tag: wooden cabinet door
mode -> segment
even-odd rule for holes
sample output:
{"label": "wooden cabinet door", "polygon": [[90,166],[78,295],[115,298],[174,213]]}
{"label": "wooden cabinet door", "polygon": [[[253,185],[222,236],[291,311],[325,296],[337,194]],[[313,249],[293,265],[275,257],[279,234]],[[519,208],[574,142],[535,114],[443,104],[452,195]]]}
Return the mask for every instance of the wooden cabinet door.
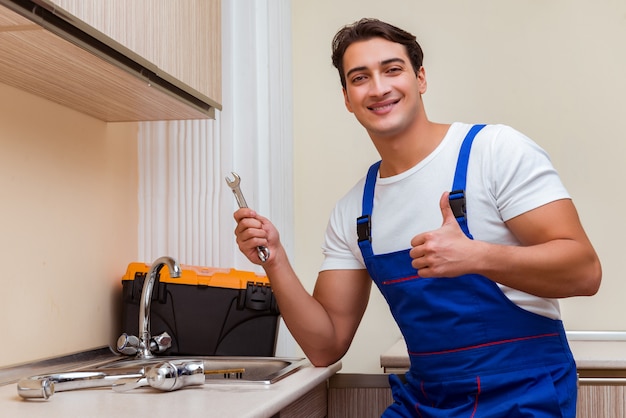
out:
{"label": "wooden cabinet door", "polygon": [[155,65],[164,72],[188,85],[213,101],[221,105],[221,0],[52,0],[55,4]]}
{"label": "wooden cabinet door", "polygon": [[578,393],[578,397],[577,418],[626,418],[626,386],[622,384],[617,383],[612,385],[589,385],[581,384]]}

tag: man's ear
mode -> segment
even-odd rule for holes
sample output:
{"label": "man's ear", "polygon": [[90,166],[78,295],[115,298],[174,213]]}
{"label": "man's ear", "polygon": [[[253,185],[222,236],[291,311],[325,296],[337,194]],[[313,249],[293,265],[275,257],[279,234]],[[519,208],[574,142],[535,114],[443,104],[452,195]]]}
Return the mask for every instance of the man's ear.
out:
{"label": "man's ear", "polygon": [[347,91],[345,88],[342,88],[342,90],[344,98],[344,102],[347,109],[350,113],[354,113],[353,112],[348,96]]}
{"label": "man's ear", "polygon": [[426,92],[427,88],[427,83],[425,70],[423,66],[418,70],[417,75],[418,82],[419,88],[419,92],[420,94],[424,94]]}

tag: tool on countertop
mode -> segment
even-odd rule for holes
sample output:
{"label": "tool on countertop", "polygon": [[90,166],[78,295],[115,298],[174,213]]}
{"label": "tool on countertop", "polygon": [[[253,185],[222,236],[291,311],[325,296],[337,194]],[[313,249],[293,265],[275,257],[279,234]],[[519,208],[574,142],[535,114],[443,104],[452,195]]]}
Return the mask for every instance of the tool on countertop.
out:
{"label": "tool on countertop", "polygon": [[[228,177],[225,178],[228,185],[232,190],[238,204],[240,208],[247,208],[248,206],[240,188],[240,177],[237,173],[233,172],[232,173],[234,180],[232,180]],[[257,251],[259,259],[263,262],[267,261],[268,258],[269,260],[270,252],[268,248],[264,246],[258,246]]]}
{"label": "tool on countertop", "polygon": [[125,392],[140,387],[147,386],[164,391],[173,391],[187,386],[202,385],[205,381],[205,375],[214,374],[220,374],[225,379],[233,378],[237,379],[241,379],[245,370],[244,368],[239,368],[212,370],[205,369],[203,361],[192,361],[181,360],[179,361],[169,361],[158,364],[153,367],[147,369],[144,375],[138,378],[131,377],[117,380],[112,386],[114,391],[119,392]]}
{"label": "tool on countertop", "polygon": [[94,369],[82,371],[71,371],[52,374],[35,376],[18,381],[17,389],[19,396],[25,399],[49,399],[54,393],[64,391],[93,388],[110,387],[117,392],[125,392],[137,388],[148,386],[163,391],[172,391],[189,386],[201,385],[205,383],[205,376],[212,375],[218,378],[243,380],[245,368],[231,368],[213,369],[202,360],[194,360],[176,359],[178,360],[165,361],[152,366],[139,364],[123,366],[109,369]]}

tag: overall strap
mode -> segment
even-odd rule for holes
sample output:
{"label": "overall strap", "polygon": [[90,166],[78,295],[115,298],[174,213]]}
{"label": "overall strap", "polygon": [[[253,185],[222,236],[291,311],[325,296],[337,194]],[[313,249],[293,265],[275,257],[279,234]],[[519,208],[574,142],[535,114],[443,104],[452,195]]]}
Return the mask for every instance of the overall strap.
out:
{"label": "overall strap", "polygon": [[374,191],[378,172],[381,161],[378,161],[369,168],[366,178],[362,201],[362,215],[357,220],[357,226],[358,244],[364,256],[373,254],[371,243],[371,216],[373,208],[374,196]]}
{"label": "overall strap", "polygon": [[481,124],[472,126],[462,143],[459,154],[452,189],[449,198],[450,205],[457,221],[464,232],[470,239],[473,239],[469,231],[467,220],[465,192],[469,157],[473,141],[477,133],[487,125]]}

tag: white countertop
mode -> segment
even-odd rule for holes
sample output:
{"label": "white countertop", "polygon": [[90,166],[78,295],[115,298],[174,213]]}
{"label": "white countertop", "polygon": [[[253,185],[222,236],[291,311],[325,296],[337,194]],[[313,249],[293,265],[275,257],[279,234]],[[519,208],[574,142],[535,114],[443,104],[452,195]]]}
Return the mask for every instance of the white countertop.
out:
{"label": "white countertop", "polygon": [[115,392],[109,388],[69,391],[56,393],[47,400],[24,400],[18,396],[16,383],[0,386],[0,415],[4,417],[79,417],[83,418],[110,417],[142,417],[159,418],[206,417],[269,418],[304,395],[319,384],[325,381],[342,368],[340,362],[328,367],[316,367],[308,366],[271,385],[229,383],[223,384],[210,382],[202,386],[188,387],[172,392],[164,392],[151,389],[137,389],[124,393]]}
{"label": "white countertop", "polygon": [[[601,369],[626,370],[626,340],[620,339],[602,339],[591,334],[592,339],[583,339],[586,335],[578,336],[568,337],[568,341],[577,365],[578,369]],[[387,372],[398,373],[407,370],[410,364],[406,346],[404,340],[400,339],[388,350],[380,356],[381,365]]]}

